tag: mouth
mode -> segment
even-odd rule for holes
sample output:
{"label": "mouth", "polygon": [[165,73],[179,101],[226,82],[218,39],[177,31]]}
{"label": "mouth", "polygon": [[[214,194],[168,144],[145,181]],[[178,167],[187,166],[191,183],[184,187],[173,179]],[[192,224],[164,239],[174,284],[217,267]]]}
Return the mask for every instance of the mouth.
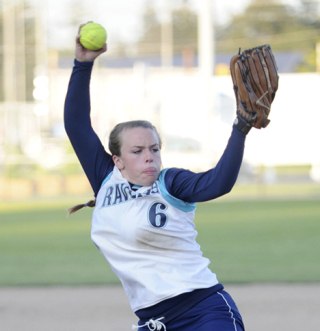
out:
{"label": "mouth", "polygon": [[153,167],[147,168],[142,172],[147,175],[152,176],[156,175],[158,172],[156,168]]}

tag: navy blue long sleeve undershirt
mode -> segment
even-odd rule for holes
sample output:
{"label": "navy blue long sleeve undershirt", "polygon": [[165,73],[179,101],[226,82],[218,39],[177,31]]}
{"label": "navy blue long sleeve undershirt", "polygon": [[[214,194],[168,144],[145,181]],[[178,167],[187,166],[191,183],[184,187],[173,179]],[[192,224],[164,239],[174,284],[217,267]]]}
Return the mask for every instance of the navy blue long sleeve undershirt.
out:
{"label": "navy blue long sleeve undershirt", "polygon": [[[92,127],[90,117],[90,82],[93,65],[93,62],[79,62],[75,60],[71,76],[65,101],[64,114],[65,129],[76,154],[95,194],[97,194],[103,181],[112,170],[114,166],[111,156],[105,149]],[[228,143],[221,157],[216,166],[206,172],[196,173],[185,169],[171,168],[167,170],[165,178],[166,186],[169,193],[177,198],[189,202],[196,202],[207,201],[218,197],[230,192],[237,179],[242,161],[244,151],[245,135],[238,130],[237,128],[233,127]]]}

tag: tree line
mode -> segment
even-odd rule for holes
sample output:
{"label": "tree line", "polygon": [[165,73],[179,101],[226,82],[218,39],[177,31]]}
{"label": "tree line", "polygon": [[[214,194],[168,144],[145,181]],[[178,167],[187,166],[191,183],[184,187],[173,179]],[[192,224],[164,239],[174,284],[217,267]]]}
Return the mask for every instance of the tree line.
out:
{"label": "tree line", "polygon": [[[294,7],[277,0],[252,0],[242,12],[233,16],[228,22],[223,25],[214,24],[214,37],[215,53],[233,54],[238,48],[247,48],[266,43],[271,44],[274,51],[289,52],[298,52],[303,54],[303,62],[297,71],[316,71],[316,46],[320,41],[320,29],[319,0],[300,0],[299,4]],[[197,54],[198,17],[196,12],[185,1],[172,9],[170,25],[171,33],[172,51],[175,55],[187,52]],[[136,49],[136,55],[156,55],[161,53],[161,41],[164,25],[158,17],[156,8],[149,1],[143,16],[143,27],[141,37],[137,40]]]}

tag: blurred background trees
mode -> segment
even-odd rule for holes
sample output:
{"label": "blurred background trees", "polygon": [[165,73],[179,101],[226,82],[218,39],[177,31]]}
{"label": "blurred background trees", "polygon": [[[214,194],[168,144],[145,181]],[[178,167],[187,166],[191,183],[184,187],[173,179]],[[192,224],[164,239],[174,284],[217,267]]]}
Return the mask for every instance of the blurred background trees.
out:
{"label": "blurred background trees", "polygon": [[[65,91],[63,83],[67,78],[74,54],[74,37],[79,25],[91,18],[111,19],[110,24],[121,28],[118,21],[123,20],[123,15],[128,15],[127,11],[137,5],[124,1],[109,8],[111,1],[97,1],[95,7],[90,0],[56,0],[60,5],[49,7],[56,1],[24,0],[0,0],[0,175],[17,176],[25,177],[38,174],[43,169],[51,171],[63,159],[65,171],[75,173],[80,168],[74,168],[75,160],[66,143],[61,116],[63,103],[59,98],[63,99]],[[223,69],[218,74],[228,74],[228,60],[240,48],[252,47],[264,43],[270,43],[274,51],[286,59],[298,54],[297,59],[287,72],[301,72],[305,73],[320,72],[320,0],[248,0],[242,10],[224,20],[218,17],[215,4],[226,0],[211,0],[213,7],[213,18],[212,23],[215,64],[218,56],[225,58]],[[128,67],[146,61],[147,66],[168,64],[173,67],[179,62],[180,67],[192,67],[196,71],[199,52],[198,28],[199,20],[198,0],[171,0],[155,1],[141,0],[145,2],[143,9],[134,20],[137,24],[129,40],[124,39],[116,30],[110,31],[110,50],[107,57],[99,59],[98,66],[117,69],[125,63]],[[102,6],[108,7],[110,12],[101,10]],[[117,64],[109,65],[113,59]],[[100,12],[96,9],[100,3]],[[147,62],[151,57],[154,61]],[[40,153],[48,152],[45,156]]]}
{"label": "blurred background trees", "polygon": [[[320,40],[320,4],[318,0],[302,0],[295,6],[285,4],[279,0],[252,0],[242,12],[232,17],[223,25],[213,22],[215,33],[215,53],[233,54],[240,46],[242,49],[263,43],[270,43],[275,51],[290,52],[302,52],[304,56],[304,61],[296,71],[316,71],[316,47]],[[172,42],[173,55],[185,52],[197,53],[197,12],[185,1],[178,6],[173,6],[169,9],[171,36],[167,41]],[[168,25],[168,20],[162,18],[152,3],[148,3],[143,16],[142,34],[137,41],[137,55],[151,55],[160,54],[161,38],[164,25]]]}

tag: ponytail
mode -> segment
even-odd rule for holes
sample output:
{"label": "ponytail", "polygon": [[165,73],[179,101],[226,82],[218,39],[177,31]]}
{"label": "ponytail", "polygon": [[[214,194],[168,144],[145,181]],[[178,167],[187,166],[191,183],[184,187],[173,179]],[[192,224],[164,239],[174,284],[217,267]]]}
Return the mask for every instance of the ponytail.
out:
{"label": "ponytail", "polygon": [[69,214],[71,214],[76,212],[81,209],[85,207],[94,207],[95,205],[95,201],[96,203],[95,199],[93,200],[91,200],[86,203],[76,205],[68,209]]}

